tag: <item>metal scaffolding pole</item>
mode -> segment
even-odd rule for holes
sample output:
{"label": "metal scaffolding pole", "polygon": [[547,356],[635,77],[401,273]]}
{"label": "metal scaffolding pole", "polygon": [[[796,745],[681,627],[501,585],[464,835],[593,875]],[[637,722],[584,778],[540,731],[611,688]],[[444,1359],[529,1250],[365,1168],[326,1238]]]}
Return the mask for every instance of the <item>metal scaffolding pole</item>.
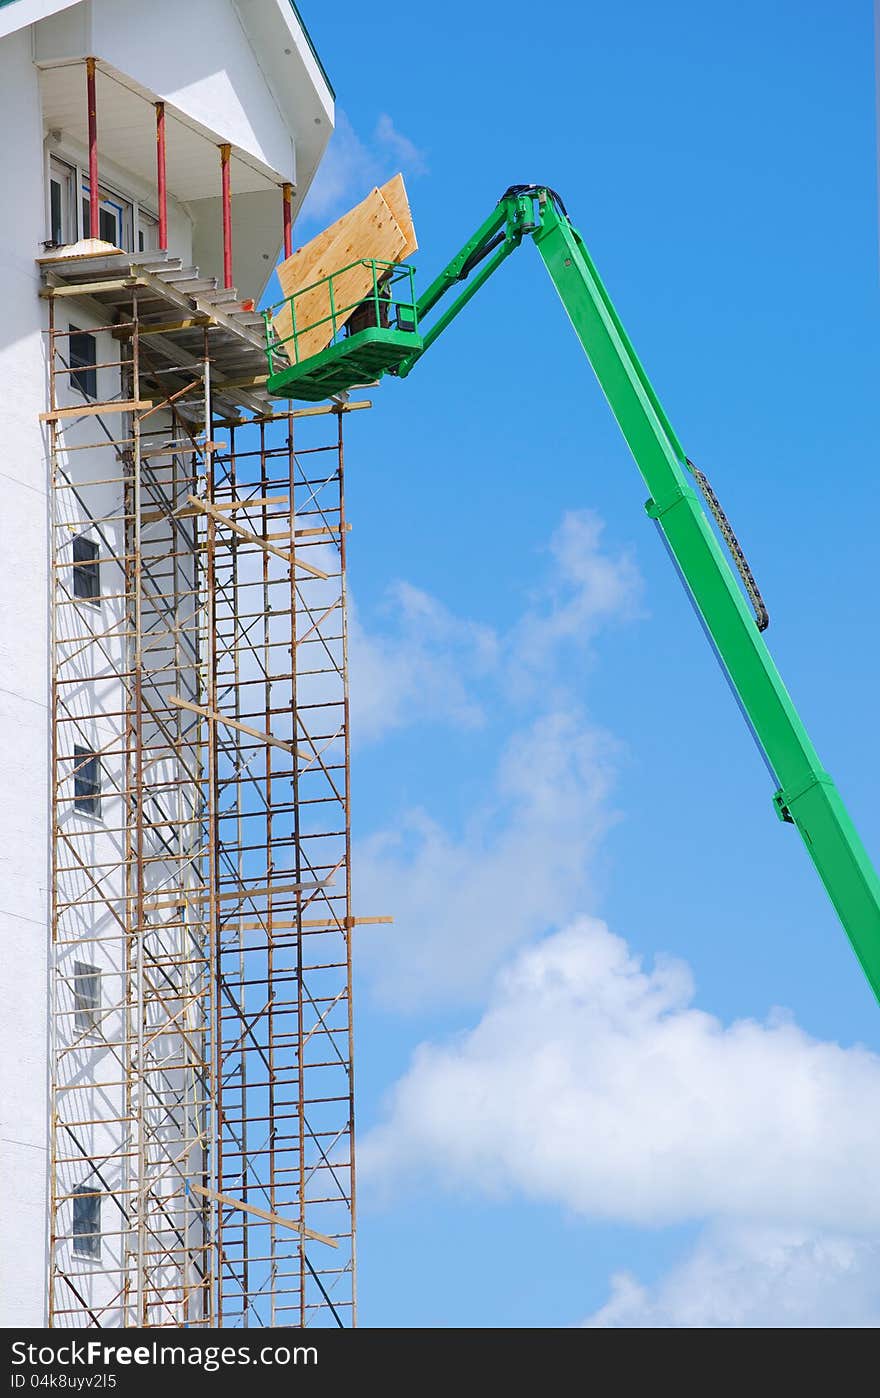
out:
{"label": "metal scaffolding pole", "polygon": [[353,1325],[355,1320],[350,835],[343,416],[360,405],[242,415],[226,385],[236,349],[230,327],[172,317],[153,271],[107,285],[107,322],[87,324],[101,350],[93,370],[70,351],[73,328],[58,321],[55,274],[47,285],[52,565],[51,1257],[49,1299],[52,1326]]}
{"label": "metal scaffolding pole", "polygon": [[84,420],[69,410],[72,330],[58,330],[50,299],[50,447],[51,451],[53,767],[52,800],[52,1126],[50,1319],[53,1325],[200,1324],[207,1320],[205,1205],[193,1213],[186,1185],[200,1151],[209,1047],[204,1022],[206,958],[200,900],[204,884],[204,790],[196,747],[181,733],[172,693],[197,694],[200,567],[194,522],[177,518],[178,494],[195,487],[198,452],[160,451],[157,441],[180,435],[183,421],[175,409],[119,410],[118,403],[139,403],[147,368],[140,342],[138,296],[133,291],[117,364],[103,363],[96,372],[117,391]]}

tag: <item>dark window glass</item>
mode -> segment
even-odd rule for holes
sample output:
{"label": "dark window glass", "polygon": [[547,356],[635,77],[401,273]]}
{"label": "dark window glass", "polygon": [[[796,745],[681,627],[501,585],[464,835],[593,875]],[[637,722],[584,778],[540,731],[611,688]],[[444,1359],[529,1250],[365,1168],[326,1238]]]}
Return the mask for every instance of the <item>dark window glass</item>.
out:
{"label": "dark window glass", "polygon": [[80,1034],[94,1033],[99,1028],[100,996],[100,970],[92,965],[76,961],[74,965],[73,992],[76,1031]]}
{"label": "dark window glass", "polygon": [[97,398],[96,339],[93,334],[79,331],[72,327],[69,337],[69,367],[74,371],[70,375],[71,385],[85,396],[93,399]]}
{"label": "dark window glass", "polygon": [[101,1209],[101,1196],[94,1184],[85,1184],[75,1187],[73,1194],[73,1253],[78,1256],[93,1259],[100,1258],[101,1250],[100,1215]]}
{"label": "dark window glass", "polygon": [[100,797],[101,785],[100,759],[92,750],[76,745],[74,749],[74,806],[77,811],[94,816],[100,816],[101,801]]}
{"label": "dark window glass", "polygon": [[73,541],[73,593],[75,597],[94,602],[100,600],[100,569],[98,544],[85,536],[76,536]]}
{"label": "dark window glass", "polygon": [[53,242],[60,245],[63,241],[62,190],[60,182],[54,179],[50,179],[50,236]]}
{"label": "dark window glass", "polygon": [[[99,206],[99,229],[98,238],[115,246],[119,246],[120,235],[118,214],[112,209],[107,209]],[[91,206],[89,196],[84,196],[82,201],[84,238],[91,238]]]}
{"label": "dark window glass", "polygon": [[100,239],[119,247],[118,219],[113,211],[99,208],[99,233]]}

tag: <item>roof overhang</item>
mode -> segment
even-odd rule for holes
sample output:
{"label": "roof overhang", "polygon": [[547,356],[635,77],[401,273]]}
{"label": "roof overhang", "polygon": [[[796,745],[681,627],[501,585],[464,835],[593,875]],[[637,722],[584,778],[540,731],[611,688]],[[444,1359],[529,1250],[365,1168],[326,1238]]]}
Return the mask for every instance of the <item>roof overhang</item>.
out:
{"label": "roof overhang", "polygon": [[290,130],[295,134],[297,153],[296,202],[301,204],[316,171],[333,130],[335,115],[335,96],[293,0],[233,0],[270,88]]}
{"label": "roof overhang", "polygon": [[[155,95],[99,57],[96,63],[96,103],[101,157],[152,187],[155,181],[156,154]],[[222,133],[214,132],[177,107],[166,102],[166,160],[169,191],[181,201],[215,197],[219,192],[217,145]],[[44,123],[50,133],[56,127],[86,151],[88,146],[88,112],[85,91],[84,60],[78,59],[38,65]],[[250,153],[234,146],[232,153],[232,189],[236,193],[278,190],[278,174]]]}
{"label": "roof overhang", "polygon": [[[306,193],[332,133],[334,118],[334,94],[306,30],[292,0],[230,0],[237,15],[277,108],[296,145],[297,169],[295,203],[299,205]],[[0,0],[0,38],[80,4],[87,4],[89,0]],[[284,178],[290,178],[287,171],[270,172],[264,166],[261,173]],[[95,56],[100,57],[100,34],[93,37]],[[77,58],[85,55],[71,54],[64,57]],[[252,156],[249,163],[259,166]]]}
{"label": "roof overhang", "polygon": [[81,0],[0,0],[0,38],[17,31],[37,21],[69,8]]}

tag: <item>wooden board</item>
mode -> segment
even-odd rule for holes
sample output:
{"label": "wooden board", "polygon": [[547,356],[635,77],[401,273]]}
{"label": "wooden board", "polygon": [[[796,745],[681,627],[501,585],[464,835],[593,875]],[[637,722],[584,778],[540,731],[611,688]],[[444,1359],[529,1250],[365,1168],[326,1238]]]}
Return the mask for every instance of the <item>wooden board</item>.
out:
{"label": "wooden board", "polygon": [[[278,272],[284,294],[288,296],[318,280],[334,269],[318,270],[325,262],[325,255],[340,234],[344,232],[350,221],[375,196],[375,188],[366,200],[342,216],[306,244],[299,248],[279,266]],[[418,248],[402,174],[398,174],[378,190],[388,205],[406,240],[401,257],[405,257]],[[379,254],[364,253],[365,257]]]}
{"label": "wooden board", "polygon": [[[398,175],[382,189],[374,188],[366,199],[279,265],[278,274],[283,293],[288,297],[361,258],[398,262],[415,248],[415,234],[402,177]],[[329,287],[325,284],[297,299],[297,328],[313,326],[298,338],[299,359],[321,352],[330,342],[334,334],[333,322],[324,319],[331,311]],[[333,295],[338,314],[336,324],[337,330],[346,322],[358,303],[373,287],[371,268],[358,265],[333,281]],[[292,319],[289,307],[284,305],[274,319],[275,329],[283,341],[292,333]],[[292,343],[289,357],[294,358]]]}
{"label": "wooden board", "polygon": [[[378,188],[338,222],[334,237],[318,251],[308,245],[278,267],[279,282],[286,297],[361,258],[377,258],[395,262],[402,253],[407,240]],[[334,333],[333,322],[325,319],[331,312],[330,285],[325,283],[297,299],[297,327],[315,327],[298,337],[297,346],[300,360],[316,354],[330,343]],[[368,266],[356,266],[333,281],[333,293],[336,307],[351,307],[341,311],[336,322],[336,330],[344,323],[372,286],[372,272]],[[292,316],[286,304],[275,317],[275,327],[282,340],[292,332]],[[289,357],[295,358],[291,344]]]}
{"label": "wooden board", "polygon": [[86,404],[43,412],[39,414],[39,421],[51,421],[57,419],[107,415],[115,413],[124,413],[154,408],[154,399],[139,399],[137,400],[114,400],[105,402]]}
{"label": "wooden board", "polygon": [[338,1247],[338,1242],[330,1237],[305,1227],[300,1220],[290,1219],[276,1213],[236,1199],[218,1191],[188,1181],[188,1187],[194,1193],[206,1198],[215,1200],[227,1207],[233,1208],[274,1224],[300,1233],[305,1237],[322,1242],[334,1248]]}
{"label": "wooden board", "polygon": [[406,244],[398,260],[404,261],[417,250],[418,246],[412,217],[402,174],[398,174],[380,188],[380,192],[388,204],[397,223],[406,238]]}

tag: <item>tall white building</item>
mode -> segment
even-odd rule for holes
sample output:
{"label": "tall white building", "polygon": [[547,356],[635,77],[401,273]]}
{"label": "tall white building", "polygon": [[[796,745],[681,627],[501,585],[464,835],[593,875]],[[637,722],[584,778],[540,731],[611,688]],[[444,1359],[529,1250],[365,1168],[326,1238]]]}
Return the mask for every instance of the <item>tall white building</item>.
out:
{"label": "tall white building", "polygon": [[3,95],[0,360],[2,823],[0,846],[0,1154],[4,1203],[0,1252],[0,1324],[17,1325],[351,1324],[353,1317],[353,1175],[342,454],[342,405],[312,413],[294,450],[294,415],[265,397],[260,298],[333,128],[333,93],[294,4],[275,0],[0,0],[0,91]]}

